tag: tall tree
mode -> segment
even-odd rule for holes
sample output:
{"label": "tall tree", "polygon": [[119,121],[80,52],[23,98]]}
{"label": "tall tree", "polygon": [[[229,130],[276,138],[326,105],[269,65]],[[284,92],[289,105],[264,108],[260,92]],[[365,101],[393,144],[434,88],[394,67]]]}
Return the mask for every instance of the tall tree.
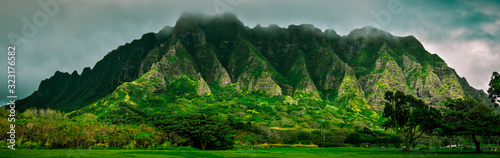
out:
{"label": "tall tree", "polygon": [[403,134],[404,138],[405,148],[403,148],[403,151],[409,151],[409,147],[415,140],[419,138],[425,133],[430,133],[440,125],[441,114],[440,111],[424,103],[422,100],[418,99],[411,95],[407,95],[400,91],[394,92],[388,90],[385,94],[385,101],[386,99],[383,115],[388,120],[381,125],[387,129],[390,128],[395,130]]}
{"label": "tall tree", "polygon": [[491,100],[491,101],[495,106],[496,107],[500,106],[500,74],[497,72],[493,72],[491,79],[489,83],[490,88],[488,89],[489,97]]}
{"label": "tall tree", "polygon": [[228,149],[232,148],[234,143],[233,139],[232,128],[224,121],[219,120],[213,117],[208,116],[203,114],[195,113],[175,114],[155,113],[148,118],[148,122],[152,125],[163,131],[168,132],[174,132],[186,138],[189,138],[189,141],[196,147],[203,150],[209,150]]}
{"label": "tall tree", "polygon": [[499,115],[494,112],[494,109],[478,99],[468,98],[463,99],[447,99],[445,102],[446,109],[443,109],[443,122],[442,127],[445,135],[460,136],[471,136],[475,144],[476,148],[475,152],[480,152],[480,143],[476,137],[477,136],[489,137],[498,134],[500,130],[499,125],[500,122]]}

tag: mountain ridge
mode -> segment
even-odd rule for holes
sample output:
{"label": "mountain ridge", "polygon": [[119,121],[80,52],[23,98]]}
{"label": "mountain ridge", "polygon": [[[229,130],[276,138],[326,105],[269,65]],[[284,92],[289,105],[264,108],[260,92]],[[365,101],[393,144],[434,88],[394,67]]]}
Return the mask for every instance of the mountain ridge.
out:
{"label": "mountain ridge", "polygon": [[[251,28],[245,26],[233,13],[213,16],[201,16],[197,14],[183,14],[174,27],[166,27],[159,32],[146,34],[140,39],[119,47],[109,53],[91,69],[86,67],[81,75],[57,72],[53,77],[42,81],[38,90],[28,97],[17,102],[20,110],[32,107],[57,109],[69,112],[87,107],[87,105],[106,106],[106,99],[115,100],[120,107],[128,105],[132,91],[125,90],[136,85],[150,91],[140,93],[147,96],[161,95],[181,83],[195,89],[196,93],[175,94],[174,99],[179,96],[190,98],[215,93],[216,89],[229,85],[242,93],[261,92],[269,96],[290,96],[292,101],[329,100],[350,111],[381,111],[384,90],[399,90],[420,97],[430,104],[436,106],[446,97],[455,97],[471,96],[486,98],[485,93],[472,87],[437,55],[428,53],[414,36],[397,37],[379,29],[368,27],[353,30],[348,35],[340,36],[333,30],[329,29],[322,31],[309,24],[293,25],[283,28],[272,25],[265,27],[258,26]],[[148,97],[147,101],[139,99],[129,105],[133,106],[151,103]],[[121,97],[108,97],[118,93],[121,88],[128,92]],[[148,81],[157,85],[147,85]],[[134,98],[142,98],[139,94]]]}

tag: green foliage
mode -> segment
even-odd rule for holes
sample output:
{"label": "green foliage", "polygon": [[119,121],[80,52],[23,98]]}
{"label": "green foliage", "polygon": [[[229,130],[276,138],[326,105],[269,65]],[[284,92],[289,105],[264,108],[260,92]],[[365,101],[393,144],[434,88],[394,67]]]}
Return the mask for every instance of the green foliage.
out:
{"label": "green foliage", "polygon": [[392,135],[388,138],[387,143],[392,143],[396,148],[400,148],[400,144],[403,143],[403,139],[402,141],[401,137],[394,135]]}
{"label": "green foliage", "polygon": [[357,66],[362,67],[359,71],[356,71],[356,76],[360,76],[365,75],[371,72],[374,68],[377,57],[378,52],[382,46],[381,44],[371,42],[365,47],[361,48],[360,53],[353,59],[353,63]]}
{"label": "green foliage", "polygon": [[493,72],[491,79],[489,83],[490,88],[488,89],[489,97],[490,98],[492,103],[498,107],[500,106],[500,74],[497,72]]}
{"label": "green foliage", "polygon": [[106,145],[101,143],[94,145],[89,148],[91,149],[98,150],[102,150],[106,148]]}
{"label": "green foliage", "polygon": [[351,133],[346,137],[345,142],[362,148],[361,144],[366,144],[366,146],[370,146],[372,144],[376,144],[387,147],[388,149],[389,145],[387,144],[393,144],[395,148],[399,148],[401,143],[404,141],[398,136],[393,134],[382,133],[381,131],[372,131],[367,128],[362,129],[364,130],[358,130],[352,133]]}
{"label": "green foliage", "polygon": [[169,99],[174,100],[177,98],[181,98],[192,99],[196,94],[196,89],[195,84],[193,84],[194,81],[186,77],[181,77],[174,82],[168,86],[167,85],[169,94],[164,95],[172,97]]}
{"label": "green foliage", "polygon": [[362,143],[375,143],[376,140],[374,135],[366,133],[360,132],[356,132],[349,134],[345,140],[346,143],[353,144],[357,146],[358,147],[360,147]]}
{"label": "green foliage", "polygon": [[[90,148],[94,149],[115,148],[121,148],[126,146],[132,144],[134,148],[139,148],[144,149],[158,146],[168,140],[178,143],[181,136],[167,132],[161,132],[152,127],[142,124],[133,125],[125,124],[116,125],[105,122],[98,122],[94,121],[88,122],[80,120],[70,119],[64,116],[61,112],[48,109],[28,109],[17,118],[15,123],[16,129],[16,145],[19,145],[19,148],[38,149],[67,148]],[[0,122],[0,127],[3,129],[11,124],[7,122]],[[2,114],[7,109],[1,108]],[[7,139],[8,135],[4,135],[3,139]]]}
{"label": "green foliage", "polygon": [[405,146],[407,147],[402,150],[408,152],[410,144],[425,133],[431,133],[435,129],[439,127],[441,116],[442,118],[440,111],[430,106],[425,104],[422,100],[418,99],[411,95],[407,95],[400,91],[395,92],[387,91],[385,94],[385,98],[387,101],[384,108],[383,117],[387,118],[386,122],[381,125],[387,129],[390,128],[402,133],[405,139]]}
{"label": "green foliage", "polygon": [[19,145],[19,148],[22,149],[34,149],[39,147],[41,146],[37,143],[35,142],[31,142],[30,141],[26,142],[22,143],[24,144]]}
{"label": "green foliage", "polygon": [[174,132],[184,136],[184,137],[189,138],[191,143],[196,147],[203,150],[210,149],[231,149],[233,144],[233,136],[230,131],[231,128],[226,123],[222,121],[208,116],[203,114],[195,114],[171,115],[167,115],[160,113],[155,113],[148,121],[152,125],[163,131]]}
{"label": "green foliage", "polygon": [[7,142],[2,140],[1,142],[0,140],[0,149],[6,149],[9,147],[7,146],[11,144]]}
{"label": "green foliage", "polygon": [[485,137],[494,136],[499,134],[500,128],[500,118],[499,114],[494,112],[494,109],[478,99],[470,98],[466,98],[464,99],[449,99],[444,102],[446,109],[443,109],[444,116],[443,119],[442,128],[445,135],[460,136],[471,136],[476,145],[476,152],[480,152],[480,143],[475,136],[481,136]]}

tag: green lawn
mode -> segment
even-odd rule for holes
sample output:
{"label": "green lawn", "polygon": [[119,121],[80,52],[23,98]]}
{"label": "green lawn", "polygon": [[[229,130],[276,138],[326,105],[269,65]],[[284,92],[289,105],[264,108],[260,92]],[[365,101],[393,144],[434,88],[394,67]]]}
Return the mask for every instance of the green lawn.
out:
{"label": "green lawn", "polygon": [[0,149],[0,157],[171,157],[175,158],[184,157],[213,157],[217,158],[224,157],[305,157],[340,157],[344,158],[353,157],[382,157],[386,158],[397,157],[450,157],[454,158],[465,157],[500,157],[500,151],[496,152],[476,153],[468,153],[460,152],[460,149],[446,149],[428,150],[424,152],[417,150],[413,150],[410,152],[403,152],[398,149],[378,149],[356,148],[273,148],[265,150],[235,150],[213,151],[189,150],[98,150],[76,149],[35,150],[25,149],[19,149],[14,151],[7,149]]}

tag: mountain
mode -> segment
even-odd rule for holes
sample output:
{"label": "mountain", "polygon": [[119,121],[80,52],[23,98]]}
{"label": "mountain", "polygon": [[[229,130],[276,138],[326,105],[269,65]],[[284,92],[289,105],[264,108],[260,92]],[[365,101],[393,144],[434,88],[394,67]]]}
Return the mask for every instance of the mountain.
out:
{"label": "mountain", "polygon": [[139,77],[140,67],[141,62],[146,59],[146,57],[152,49],[165,41],[167,37],[162,37],[162,32],[156,34],[152,33],[144,34],[141,39],[132,41],[110,52],[101,60],[92,69],[88,67],[83,69],[80,75],[75,71],[70,74],[57,71],[53,76],[48,79],[42,81],[39,86],[38,90],[26,98],[16,101],[21,111],[31,107],[59,109],[65,111],[71,111],[81,108],[98,99],[104,97],[115,90],[117,86],[125,82],[133,81]]}
{"label": "mountain", "polygon": [[337,125],[364,120],[365,125],[376,122],[383,107],[383,93],[388,90],[398,90],[419,97],[432,106],[441,106],[440,102],[447,98],[457,98],[468,96],[483,98],[488,97],[484,92],[473,88],[437,55],[427,52],[419,41],[413,36],[399,37],[375,28],[367,27],[356,29],[345,36],[340,36],[333,30],[322,31],[309,24],[293,25],[283,28],[276,25],[247,27],[233,14],[228,13],[214,16],[185,13],[179,19],[174,27],[166,27],[157,33],[146,33],[142,38],[123,45],[109,53],[91,69],[86,67],[81,74],[56,72],[54,76],[41,82],[38,90],[28,97],[17,102],[18,109],[22,110],[33,107],[58,109],[68,112],[74,117],[88,112],[101,118],[142,116],[155,112],[180,112],[194,111],[241,118],[251,121],[268,120],[268,126],[314,127],[310,117],[328,119]]}

